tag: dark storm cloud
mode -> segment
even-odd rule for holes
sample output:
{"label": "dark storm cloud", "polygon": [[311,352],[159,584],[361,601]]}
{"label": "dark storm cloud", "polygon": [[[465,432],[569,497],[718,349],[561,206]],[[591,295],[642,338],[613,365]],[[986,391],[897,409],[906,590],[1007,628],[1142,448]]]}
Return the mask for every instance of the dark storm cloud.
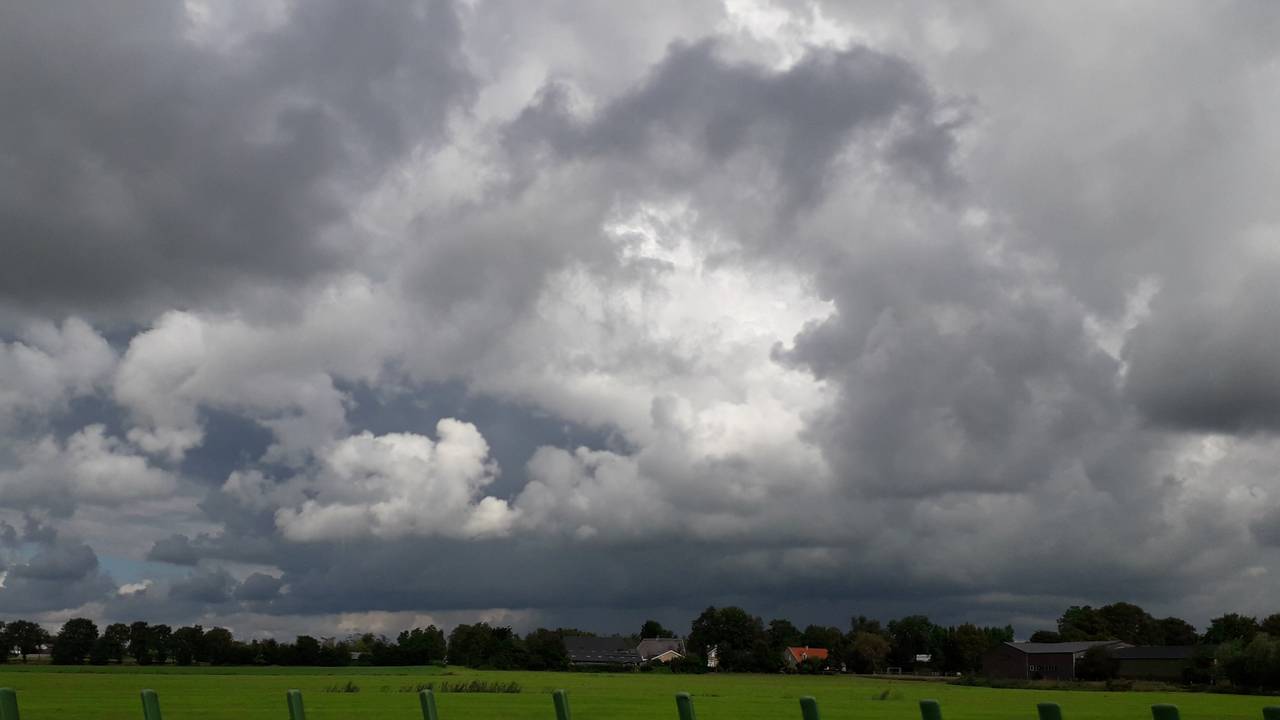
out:
{"label": "dark storm cloud", "polygon": [[89,545],[74,541],[60,541],[40,549],[27,561],[9,568],[4,587],[0,589],[0,609],[9,614],[41,612],[78,607],[88,602],[100,599],[114,591],[115,587],[109,578],[100,571],[97,555]]}
{"label": "dark storm cloud", "polygon": [[11,572],[16,577],[36,580],[69,582],[82,579],[98,568],[98,559],[92,548],[83,543],[69,542],[56,544],[35,554],[27,563],[15,566]]}
{"label": "dark storm cloud", "polygon": [[146,559],[151,561],[190,566],[196,565],[201,557],[187,536],[179,534],[174,534],[169,537],[156,541],[146,555]]}
{"label": "dark storm cloud", "polygon": [[1217,297],[1181,293],[1179,288],[1169,288],[1152,302],[1152,316],[1130,334],[1125,352],[1130,364],[1126,385],[1127,393],[1153,422],[1179,429],[1231,433],[1280,430],[1280,319],[1274,313],[1280,302],[1275,273],[1269,268],[1256,272],[1238,288],[1230,288]]}
{"label": "dark storm cloud", "polygon": [[169,592],[169,599],[180,603],[214,605],[225,603],[231,599],[231,595],[237,584],[234,579],[224,568],[210,568],[212,569],[196,570],[186,577],[172,583]]}
{"label": "dark storm cloud", "polygon": [[954,144],[947,124],[936,122],[933,93],[913,66],[901,58],[860,47],[842,51],[813,50],[792,67],[777,73],[755,64],[728,62],[717,55],[718,43],[709,40],[693,44],[676,44],[639,87],[616,99],[584,123],[574,119],[571,96],[565,88],[549,85],[507,130],[508,144],[519,153],[545,146],[561,158],[614,157],[639,164],[630,174],[622,169],[618,178],[643,185],[656,182],[687,188],[699,185],[743,154],[762,156],[773,177],[760,189],[761,178],[752,178],[753,190],[777,192],[776,210],[784,221],[822,198],[829,175],[843,159],[841,153],[859,130],[884,127],[891,119],[901,118],[907,130],[892,140],[887,155],[893,164],[924,177],[940,188],[953,182],[946,161]]}
{"label": "dark storm cloud", "polygon": [[278,595],[283,584],[281,580],[272,576],[259,573],[252,573],[235,589],[235,598],[241,602],[254,603],[266,602],[275,599]]}
{"label": "dark storm cloud", "polygon": [[301,3],[280,27],[254,33],[232,49],[204,48],[187,37],[192,25],[181,2],[133,0],[109,5],[11,4],[0,11],[0,90],[10,108],[0,123],[0,233],[4,238],[5,263],[0,264],[0,300],[53,311],[112,316],[161,303],[188,304],[220,294],[244,281],[286,285],[332,268],[359,249],[324,240],[322,231],[343,219],[352,193],[383,172],[387,162],[421,139],[435,137],[452,105],[471,87],[459,53],[457,20],[447,3]]}

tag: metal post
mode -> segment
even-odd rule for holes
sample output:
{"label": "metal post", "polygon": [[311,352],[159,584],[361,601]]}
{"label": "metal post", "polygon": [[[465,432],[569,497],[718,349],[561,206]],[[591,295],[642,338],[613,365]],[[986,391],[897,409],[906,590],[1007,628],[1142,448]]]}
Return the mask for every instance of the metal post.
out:
{"label": "metal post", "polygon": [[813,696],[803,696],[799,698],[802,715],[802,720],[820,720],[818,706],[816,700]]}
{"label": "metal post", "polygon": [[305,720],[305,715],[302,696],[301,692],[295,688],[287,691],[286,696],[290,716],[290,720]]}
{"label": "metal post", "polygon": [[675,697],[680,720],[696,720],[692,699],[689,693],[685,692],[679,692]]}
{"label": "metal post", "polygon": [[145,689],[141,691],[144,720],[162,720],[157,693],[151,689]]}
{"label": "metal post", "polygon": [[1039,720],[1062,720],[1062,715],[1060,706],[1056,703],[1049,702],[1037,703],[1037,708]]}
{"label": "metal post", "polygon": [[19,720],[18,703],[17,705],[16,692],[11,688],[0,688],[0,720]]}
{"label": "metal post", "polygon": [[1177,706],[1170,704],[1156,704],[1151,706],[1152,716],[1153,720],[1180,720],[1180,714]]}
{"label": "metal post", "polygon": [[558,689],[553,692],[553,700],[556,712],[557,720],[571,720],[571,712],[568,697],[566,691],[562,689]]}
{"label": "metal post", "polygon": [[419,697],[423,715],[423,720],[438,720],[437,710],[433,690],[428,688],[419,691]]}
{"label": "metal post", "polygon": [[922,720],[942,720],[942,713],[938,701],[933,699],[919,700],[919,704]]}

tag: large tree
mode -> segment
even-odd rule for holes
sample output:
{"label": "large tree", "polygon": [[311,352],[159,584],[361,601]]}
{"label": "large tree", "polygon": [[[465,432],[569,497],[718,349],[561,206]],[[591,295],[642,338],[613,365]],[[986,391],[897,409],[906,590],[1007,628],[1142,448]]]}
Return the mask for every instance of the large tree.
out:
{"label": "large tree", "polygon": [[24,663],[26,664],[28,655],[37,653],[41,647],[50,641],[50,635],[46,630],[35,622],[24,620],[15,620],[6,625],[4,635],[4,641],[7,655],[7,648],[16,649]]}
{"label": "large tree", "polygon": [[526,635],[524,642],[527,659],[527,670],[563,670],[569,668],[569,658],[565,645],[563,635],[558,631],[540,628]]}
{"label": "large tree", "polygon": [[73,618],[66,622],[54,638],[52,648],[52,661],[56,664],[81,664],[94,648],[96,641],[100,638],[97,626],[93,621],[85,618]]}
{"label": "large tree", "polygon": [[1066,642],[1110,639],[1110,631],[1105,619],[1097,609],[1086,606],[1070,606],[1058,620],[1058,630],[1061,640]]}
{"label": "large tree", "polygon": [[426,665],[444,660],[447,648],[446,641],[443,631],[431,624],[426,628],[416,628],[401,632],[396,640],[400,655],[400,663],[408,665]]}
{"label": "large tree", "polygon": [[786,619],[775,618],[769,622],[766,632],[767,641],[771,649],[775,652],[781,654],[785,648],[798,645],[802,642],[800,630],[790,621]]}
{"label": "large tree", "polygon": [[1259,628],[1256,618],[1235,613],[1228,613],[1216,618],[1212,619],[1209,627],[1206,631],[1203,639],[1206,644],[1220,644],[1235,640],[1239,640],[1247,644],[1258,634]]}
{"label": "large tree", "polygon": [[1157,621],[1161,645],[1195,645],[1199,639],[1198,633],[1193,625],[1183,619],[1170,616]]}
{"label": "large tree", "polygon": [[665,628],[658,621],[650,619],[644,622],[640,630],[640,639],[651,638],[676,638],[675,633]]}
{"label": "large tree", "polygon": [[931,654],[940,649],[932,646],[934,624],[925,615],[912,615],[888,622],[888,632],[891,646],[890,659],[894,665],[908,667],[914,664],[916,654]]}
{"label": "large tree", "polygon": [[130,627],[122,623],[114,623],[109,625],[103,630],[101,638],[106,652],[109,659],[119,663],[123,662],[124,653],[130,638]]}
{"label": "large tree", "polygon": [[881,634],[868,631],[858,631],[851,636],[849,666],[852,671],[859,673],[873,673],[882,670],[890,650],[889,641]]}
{"label": "large tree", "polygon": [[1280,613],[1276,613],[1268,616],[1260,623],[1260,630],[1274,638],[1280,639]]}
{"label": "large tree", "polygon": [[778,669],[782,661],[771,649],[760,618],[751,615],[741,608],[732,606],[723,608],[708,607],[692,624],[689,640],[689,649],[692,653],[705,656],[710,649],[715,648],[721,669],[729,671],[772,671]]}
{"label": "large tree", "polygon": [[149,643],[149,645],[154,653],[156,663],[163,664],[167,662],[173,646],[173,632],[171,627],[165,624],[150,625],[149,632],[151,637]]}
{"label": "large tree", "polygon": [[134,621],[129,627],[128,652],[139,665],[150,664],[151,660],[151,644],[152,636],[148,624],[144,621]]}

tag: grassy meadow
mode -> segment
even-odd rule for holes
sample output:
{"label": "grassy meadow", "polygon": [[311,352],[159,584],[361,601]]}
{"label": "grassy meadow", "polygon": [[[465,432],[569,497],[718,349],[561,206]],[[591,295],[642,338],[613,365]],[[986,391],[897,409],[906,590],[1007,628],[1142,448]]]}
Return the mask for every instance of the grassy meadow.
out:
{"label": "grassy meadow", "polygon": [[[945,720],[1035,720],[1035,703],[1049,700],[1061,704],[1065,720],[1150,719],[1150,704],[1169,701],[1180,706],[1183,720],[1261,720],[1261,707],[1280,703],[1280,698],[1199,693],[1168,693],[1016,690],[952,686],[943,683],[842,676],[614,674],[474,671],[458,668],[196,668],[0,666],[0,687],[16,688],[23,720],[141,720],[140,689],[156,689],[166,720],[288,720],[284,692],[292,687],[303,691],[308,720],[346,720],[365,717],[381,720],[422,720],[414,688],[421,683],[519,683],[521,693],[437,693],[441,720],[555,720],[550,692],[558,687],[568,690],[575,720],[677,720],[673,695],[679,691],[692,692],[699,720],[800,720],[798,697],[813,694],[818,700],[823,720],[918,720],[917,700],[932,697],[941,702]],[[360,688],[358,692],[333,692],[349,682]]]}

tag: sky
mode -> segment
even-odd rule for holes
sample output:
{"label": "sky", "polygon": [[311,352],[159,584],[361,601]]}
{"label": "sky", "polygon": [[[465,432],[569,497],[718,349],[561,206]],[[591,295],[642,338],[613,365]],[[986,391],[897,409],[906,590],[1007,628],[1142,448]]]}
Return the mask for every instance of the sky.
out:
{"label": "sky", "polygon": [[1280,203],[1280,4],[1265,2],[904,2],[415,0],[411,2],[124,0],[107,3],[4,3],[0,15],[0,375],[0,619],[198,622],[249,637],[341,634],[477,621],[633,633],[649,617],[682,631],[705,606],[735,604],[763,617],[846,627],[852,614],[1015,626],[1020,637],[1049,626],[1068,605],[1127,601],[1204,626],[1216,614],[1280,612]]}

